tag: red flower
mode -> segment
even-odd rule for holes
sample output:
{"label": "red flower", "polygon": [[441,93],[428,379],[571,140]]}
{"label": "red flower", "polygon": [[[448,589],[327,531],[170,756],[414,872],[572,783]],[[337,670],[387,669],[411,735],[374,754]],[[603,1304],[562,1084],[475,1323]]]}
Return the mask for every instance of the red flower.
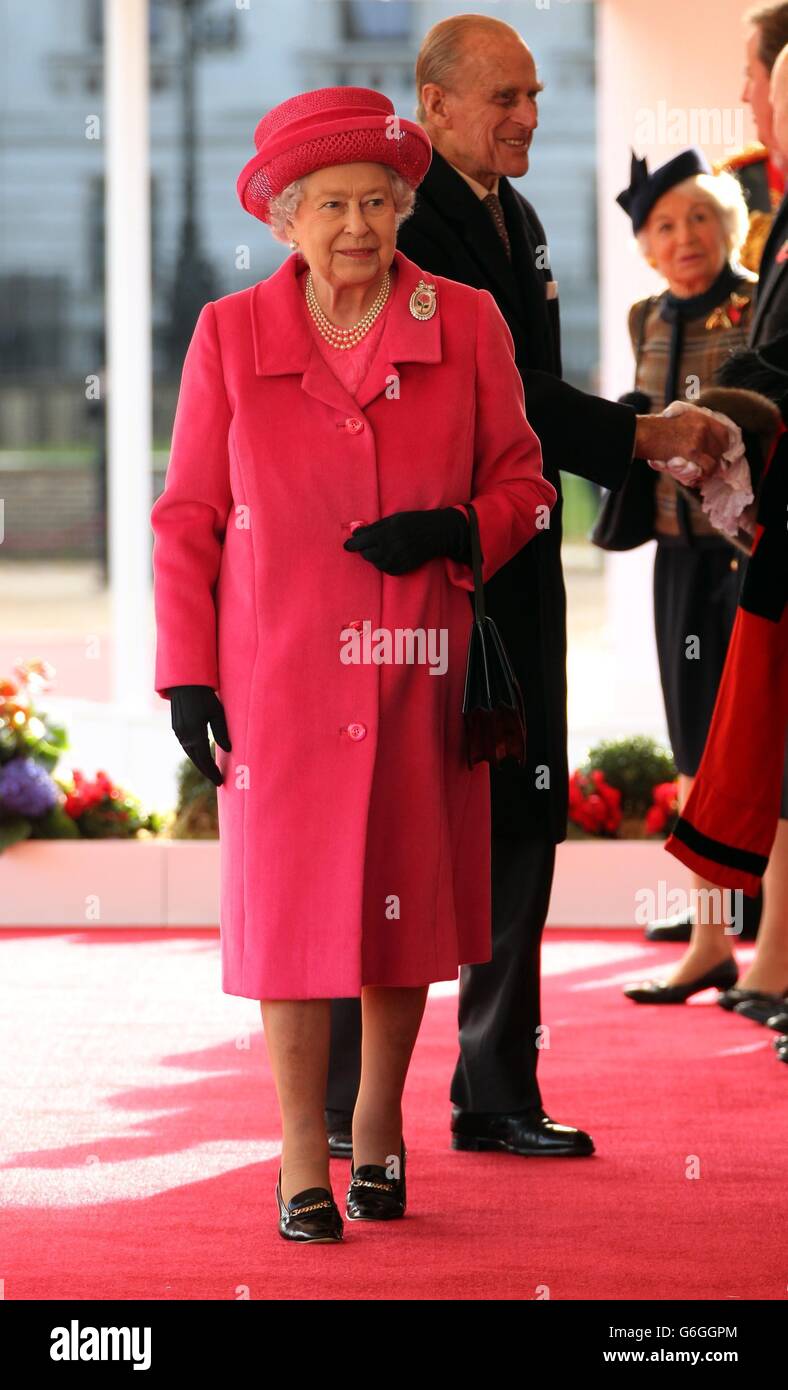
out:
{"label": "red flower", "polygon": [[678,812],[678,785],[676,781],[657,784],[653,789],[653,802],[646,815],[646,830],[648,834],[658,834],[662,832],[667,824]]}
{"label": "red flower", "polygon": [[[68,793],[64,803],[67,814],[76,819],[87,810],[107,799],[114,801],[122,801],[124,795],[121,789],[112,783],[106,772],[99,770],[93,781],[88,780],[80,770],[74,768],[73,775],[74,790]],[[126,812],[119,812],[121,818],[126,818]]]}
{"label": "red flower", "polygon": [[588,776],[578,769],[571,775],[569,789],[569,818],[589,834],[614,835],[621,823],[621,792],[606,782],[602,772],[596,769]]}

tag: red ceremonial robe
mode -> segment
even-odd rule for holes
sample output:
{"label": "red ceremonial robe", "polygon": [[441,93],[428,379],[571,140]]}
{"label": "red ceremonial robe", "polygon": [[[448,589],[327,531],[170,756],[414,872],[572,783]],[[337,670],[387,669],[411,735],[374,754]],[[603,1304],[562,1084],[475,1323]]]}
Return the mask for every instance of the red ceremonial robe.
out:
{"label": "red ceremonial robe", "polygon": [[676,858],[711,882],[756,896],[767,865],[779,818],[785,741],[788,730],[788,433],[782,424],[765,469],[760,488],[756,532],[704,753],[687,803],[664,847]]}

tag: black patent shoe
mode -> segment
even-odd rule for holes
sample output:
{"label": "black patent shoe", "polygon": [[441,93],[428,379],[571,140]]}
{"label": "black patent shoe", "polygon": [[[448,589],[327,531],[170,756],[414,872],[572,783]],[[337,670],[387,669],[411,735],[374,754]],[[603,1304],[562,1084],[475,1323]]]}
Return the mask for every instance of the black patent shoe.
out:
{"label": "black patent shoe", "polygon": [[624,987],[623,993],[635,1003],[678,1004],[684,1002],[695,994],[712,987],[727,991],[734,986],[738,978],[738,969],[733,959],[722,963],[689,983],[678,985],[669,985],[663,980],[651,980],[643,981]]}
{"label": "black patent shoe", "polygon": [[775,1050],[780,1061],[788,1063],[788,1035],[783,1035],[776,1038],[774,1042]]}
{"label": "black patent shoe", "polygon": [[279,1232],[282,1237],[298,1243],[335,1243],[343,1240],[343,1221],[330,1191],[321,1187],[312,1187],[295,1194],[285,1206],[281,1193],[281,1168],[276,1187],[276,1197],[279,1210]]}
{"label": "black patent shoe", "polygon": [[473,1113],[453,1106],[451,1119],[452,1149],[463,1151],[503,1151],[521,1156],[568,1157],[585,1157],[593,1154],[596,1149],[590,1135],[581,1130],[554,1122],[540,1106],[513,1113]]}
{"label": "black patent shoe", "polygon": [[718,997],[716,1003],[721,1007],[729,1011],[734,1011],[738,1004],[751,997],[755,992],[751,990],[734,986],[723,991]]}
{"label": "black patent shoe", "polygon": [[694,920],[692,909],[664,919],[656,919],[645,928],[645,936],[647,940],[655,942],[675,942],[686,943],[690,941],[692,928]]}
{"label": "black patent shoe", "polygon": [[405,1171],[406,1151],[403,1138],[401,1142],[400,1161],[400,1173],[398,1178],[388,1178],[384,1166],[369,1164],[363,1165],[356,1171],[351,1162],[351,1179],[347,1196],[346,1216],[348,1220],[388,1220],[403,1217],[406,1209],[406,1188]]}
{"label": "black patent shoe", "polygon": [[777,1012],[770,1016],[766,1021],[766,1026],[776,1031],[781,1034],[788,1034],[788,1007],[783,1007]]}
{"label": "black patent shoe", "polygon": [[326,1129],[330,1156],[334,1158],[352,1158],[352,1115],[345,1112],[326,1109],[325,1114]]}
{"label": "black patent shoe", "polygon": [[[686,943],[690,941],[692,928],[695,920],[694,910],[691,908],[667,918],[656,919],[645,928],[645,939],[654,942],[677,942]],[[754,941],[757,937],[763,906],[763,895],[761,891],[755,898],[743,894],[742,903],[741,932],[736,935],[739,941]]]}
{"label": "black patent shoe", "polygon": [[737,1014],[765,1026],[771,1018],[780,1012],[784,1011],[788,1004],[785,995],[781,995],[753,990],[747,992],[747,997],[735,1004],[734,1010]]}

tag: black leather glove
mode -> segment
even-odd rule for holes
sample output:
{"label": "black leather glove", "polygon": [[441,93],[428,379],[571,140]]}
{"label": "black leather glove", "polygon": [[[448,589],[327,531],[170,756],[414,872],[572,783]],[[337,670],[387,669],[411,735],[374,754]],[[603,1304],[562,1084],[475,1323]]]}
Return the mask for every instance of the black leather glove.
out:
{"label": "black leather glove", "polygon": [[465,515],[454,507],[398,512],[363,527],[358,527],[343,544],[347,551],[356,551],[379,569],[391,575],[401,575],[417,568],[431,559],[444,556],[466,563],[471,561],[469,524]]}
{"label": "black leather glove", "polygon": [[231,750],[224,709],[213,689],[204,685],[180,685],[168,689],[171,707],[172,728],[188,757],[201,773],[217,786],[222,785],[224,778],[211,755],[207,730],[210,723],[216,743],[226,751]]}

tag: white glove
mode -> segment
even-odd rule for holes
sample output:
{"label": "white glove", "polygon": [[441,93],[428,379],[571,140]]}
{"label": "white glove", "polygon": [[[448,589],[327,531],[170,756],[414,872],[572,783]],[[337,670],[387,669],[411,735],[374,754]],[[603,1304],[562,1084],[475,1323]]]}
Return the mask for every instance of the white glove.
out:
{"label": "white glove", "polygon": [[700,411],[711,416],[728,429],[730,444],[714,474],[703,476],[699,465],[687,459],[675,457],[665,462],[649,460],[649,466],[658,471],[667,471],[681,483],[693,483],[702,478],[699,487],[702,509],[708,516],[713,527],[727,535],[736,536],[739,530],[741,513],[754,501],[749,464],[746,460],[741,428],[725,415],[684,401],[674,401],[661,413],[666,417],[672,417],[688,410]]}

